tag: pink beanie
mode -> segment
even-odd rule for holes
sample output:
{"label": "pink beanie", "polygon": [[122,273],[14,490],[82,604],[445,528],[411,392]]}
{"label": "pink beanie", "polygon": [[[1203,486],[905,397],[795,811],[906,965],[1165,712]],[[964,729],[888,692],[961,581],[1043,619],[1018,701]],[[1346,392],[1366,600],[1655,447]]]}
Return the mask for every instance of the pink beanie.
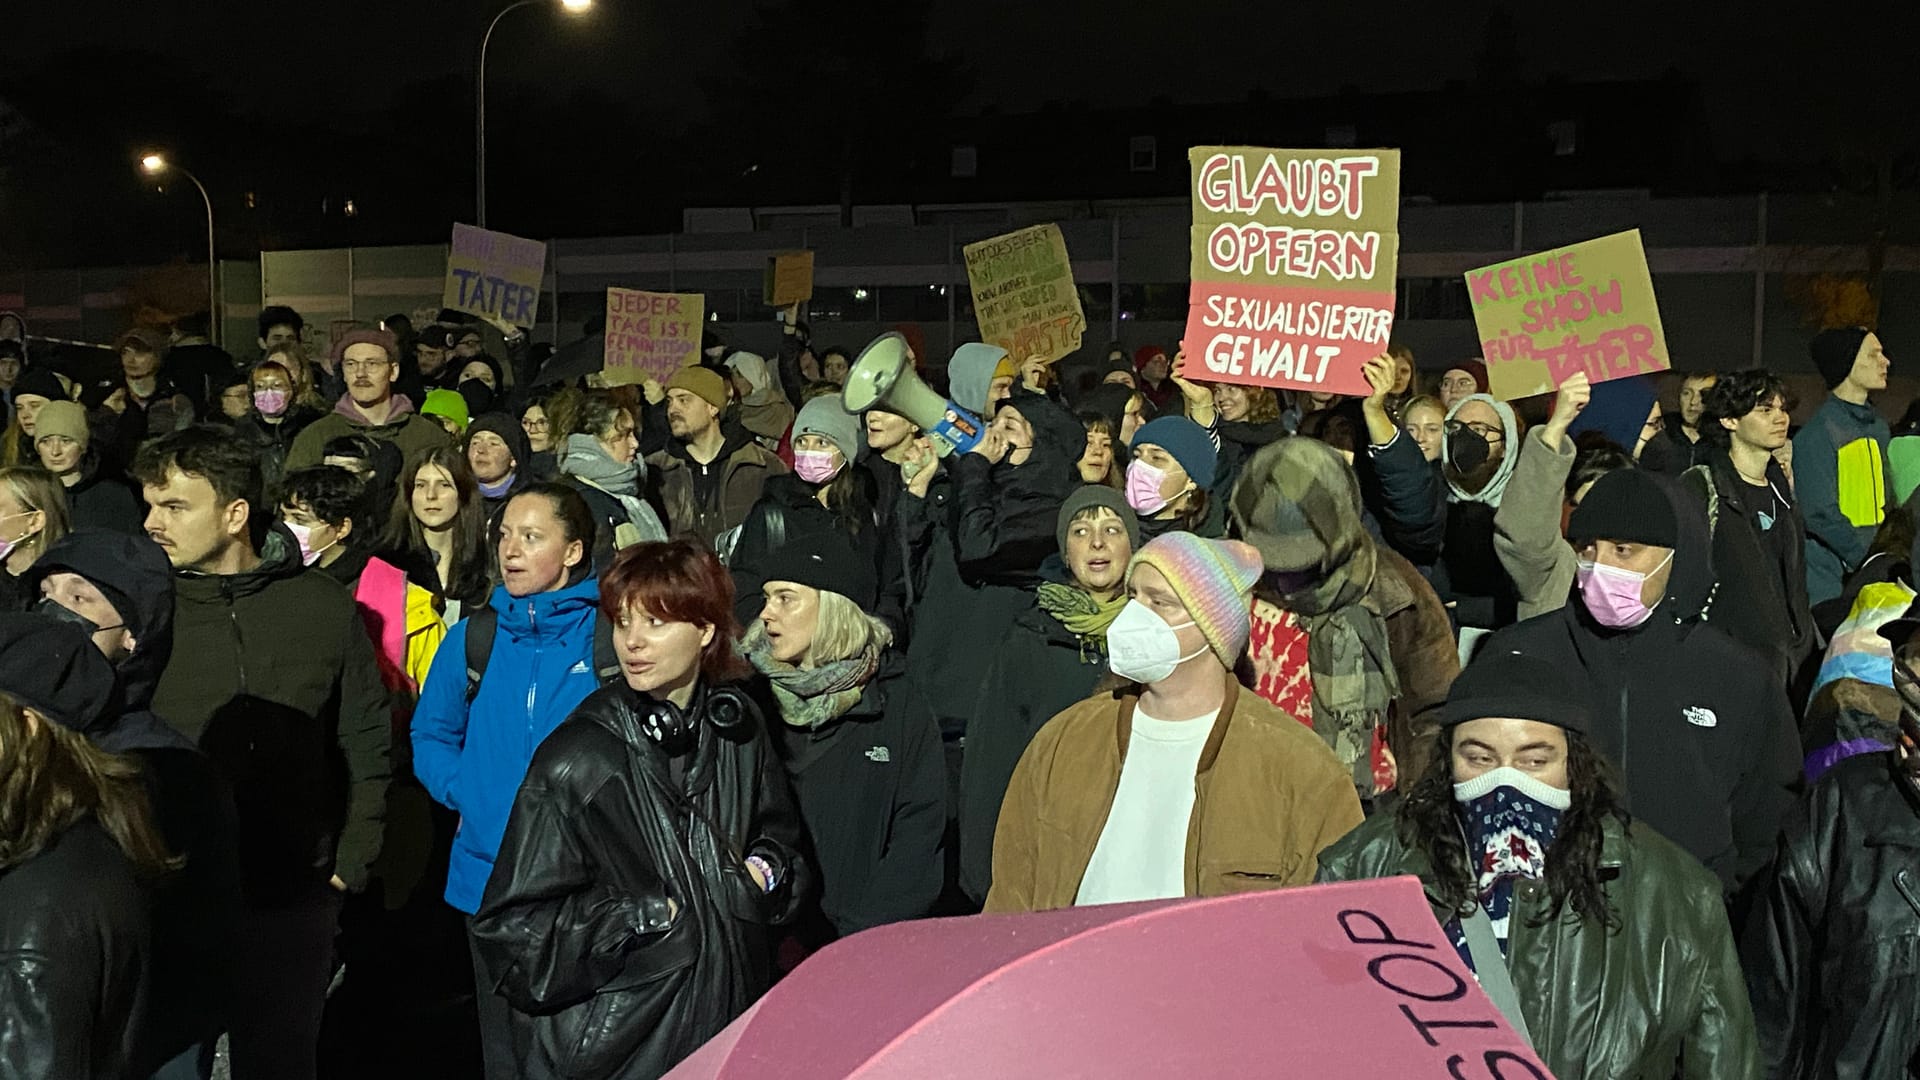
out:
{"label": "pink beanie", "polygon": [[1208,540],[1184,531],[1171,531],[1151,541],[1134,556],[1128,568],[1128,580],[1140,565],[1151,565],[1164,576],[1223,665],[1233,669],[1246,647],[1251,632],[1251,591],[1265,569],[1259,552],[1247,543],[1234,540]]}

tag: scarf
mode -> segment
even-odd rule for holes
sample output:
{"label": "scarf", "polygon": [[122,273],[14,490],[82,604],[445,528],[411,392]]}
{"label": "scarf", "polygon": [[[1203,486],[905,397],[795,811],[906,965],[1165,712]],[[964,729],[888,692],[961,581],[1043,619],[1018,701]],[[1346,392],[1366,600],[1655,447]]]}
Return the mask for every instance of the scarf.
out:
{"label": "scarf", "polygon": [[[1456,402],[1447,415],[1447,423],[1451,425],[1460,409],[1469,401],[1478,401],[1491,405],[1501,420],[1504,438],[1503,455],[1492,478],[1482,489],[1471,493],[1448,479],[1448,502],[1478,502],[1497,507],[1517,465],[1520,447],[1520,436],[1516,418],[1511,406],[1483,393],[1473,395]],[[1450,463],[1451,440],[1443,440],[1443,463]]]}
{"label": "scarf", "polygon": [[490,499],[498,499],[505,495],[514,485],[516,478],[516,473],[509,473],[498,482],[492,485],[476,480],[476,484],[483,497]]}
{"label": "scarf", "polygon": [[[1465,835],[1467,854],[1472,861],[1477,899],[1487,915],[1504,956],[1509,949],[1513,883],[1520,879],[1541,880],[1546,873],[1546,854],[1558,832],[1563,815],[1570,804],[1570,793],[1538,781],[1518,770],[1503,766],[1454,787],[1456,809]],[[1458,916],[1450,920],[1449,931],[1472,968],[1464,948],[1464,932],[1458,929]]]}
{"label": "scarf", "polygon": [[559,466],[563,473],[574,476],[616,496],[635,496],[638,491],[641,463],[637,457],[633,463],[622,464],[614,460],[594,436],[587,434],[573,434],[568,437]]}
{"label": "scarf", "polygon": [[858,656],[810,668],[802,669],[773,659],[763,624],[756,623],[741,642],[741,648],[748,661],[769,680],[785,723],[795,728],[817,730],[844,714],[860,700],[864,687],[879,668],[879,649],[870,641]]}
{"label": "scarf", "polygon": [[1077,587],[1054,582],[1042,582],[1035,591],[1038,607],[1074,635],[1079,645],[1081,662],[1089,664],[1104,663],[1106,656],[1106,633],[1111,624],[1125,606],[1128,599],[1124,592],[1103,603]]}

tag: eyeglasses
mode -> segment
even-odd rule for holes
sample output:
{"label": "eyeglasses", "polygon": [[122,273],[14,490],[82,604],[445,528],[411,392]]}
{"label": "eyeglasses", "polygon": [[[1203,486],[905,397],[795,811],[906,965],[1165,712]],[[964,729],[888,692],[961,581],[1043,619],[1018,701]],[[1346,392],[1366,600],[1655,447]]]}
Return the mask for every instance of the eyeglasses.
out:
{"label": "eyeglasses", "polygon": [[1489,441],[1504,440],[1504,430],[1498,427],[1480,422],[1468,422],[1452,421],[1447,424],[1446,430],[1450,433],[1464,428],[1473,431]]}
{"label": "eyeglasses", "polygon": [[372,371],[388,367],[392,361],[385,360],[354,359],[342,361],[342,368],[346,371]]}
{"label": "eyeglasses", "polygon": [[525,430],[530,432],[550,430],[550,421],[543,419],[534,420],[532,419],[522,420],[522,425]]}

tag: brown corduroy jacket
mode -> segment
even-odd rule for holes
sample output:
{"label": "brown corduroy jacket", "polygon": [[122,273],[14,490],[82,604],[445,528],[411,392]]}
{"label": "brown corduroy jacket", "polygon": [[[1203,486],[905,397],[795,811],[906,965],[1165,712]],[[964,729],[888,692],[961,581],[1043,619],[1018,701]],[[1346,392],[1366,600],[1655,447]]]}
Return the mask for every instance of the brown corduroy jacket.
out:
{"label": "brown corduroy jacket", "polygon": [[[1186,896],[1211,896],[1308,884],[1313,880],[1318,853],[1361,822],[1361,809],[1347,772],[1313,731],[1222,673],[1227,696],[1200,758],[1186,848]],[[1072,906],[1112,806],[1128,746],[1139,687],[1094,696],[1056,716],[1036,735],[1017,767],[1004,800],[994,839],[992,886],[984,906],[987,912],[1050,910]]]}

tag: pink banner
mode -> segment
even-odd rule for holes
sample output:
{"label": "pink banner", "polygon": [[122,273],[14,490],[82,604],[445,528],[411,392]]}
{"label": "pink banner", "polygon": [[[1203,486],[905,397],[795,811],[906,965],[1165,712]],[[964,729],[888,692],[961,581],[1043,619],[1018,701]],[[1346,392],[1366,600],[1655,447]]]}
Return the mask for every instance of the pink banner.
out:
{"label": "pink banner", "polygon": [[1196,281],[1191,284],[1190,315],[1185,335],[1190,377],[1206,381],[1364,396],[1370,392],[1361,365],[1387,349],[1392,326],[1395,293],[1298,286]]}

